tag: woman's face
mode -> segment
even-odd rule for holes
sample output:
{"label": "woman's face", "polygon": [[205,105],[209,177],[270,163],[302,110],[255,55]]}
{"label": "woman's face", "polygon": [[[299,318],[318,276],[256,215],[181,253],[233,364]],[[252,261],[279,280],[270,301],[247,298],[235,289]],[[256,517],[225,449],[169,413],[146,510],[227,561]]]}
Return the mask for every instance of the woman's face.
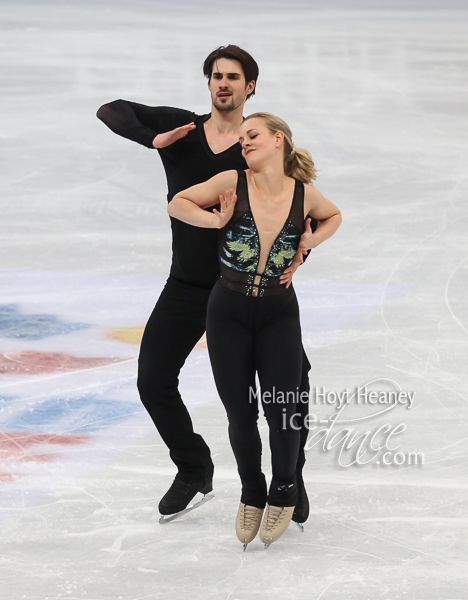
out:
{"label": "woman's face", "polygon": [[239,141],[242,146],[242,153],[249,167],[257,165],[274,156],[279,146],[282,142],[282,134],[279,132],[273,135],[265,125],[264,119],[258,117],[244,121],[241,126],[240,130]]}

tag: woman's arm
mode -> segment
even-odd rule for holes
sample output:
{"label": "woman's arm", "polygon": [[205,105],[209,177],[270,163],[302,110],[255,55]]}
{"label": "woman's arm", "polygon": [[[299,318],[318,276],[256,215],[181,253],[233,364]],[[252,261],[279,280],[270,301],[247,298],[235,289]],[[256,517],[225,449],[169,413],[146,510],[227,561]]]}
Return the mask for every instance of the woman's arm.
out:
{"label": "woman's arm", "polygon": [[305,192],[304,203],[307,216],[315,218],[318,222],[316,230],[312,233],[310,226],[310,217],[306,221],[306,230],[301,239],[300,247],[304,253],[310,249],[316,247],[334,234],[342,223],[341,211],[315,187],[309,185],[305,185]]}
{"label": "woman's arm", "polygon": [[[222,228],[232,216],[236,199],[235,193],[231,191],[236,189],[238,176],[236,171],[232,170],[220,173],[203,183],[191,187],[175,195],[168,205],[168,215],[191,225],[207,228]],[[216,211],[212,212],[203,210],[221,203],[221,212]]]}

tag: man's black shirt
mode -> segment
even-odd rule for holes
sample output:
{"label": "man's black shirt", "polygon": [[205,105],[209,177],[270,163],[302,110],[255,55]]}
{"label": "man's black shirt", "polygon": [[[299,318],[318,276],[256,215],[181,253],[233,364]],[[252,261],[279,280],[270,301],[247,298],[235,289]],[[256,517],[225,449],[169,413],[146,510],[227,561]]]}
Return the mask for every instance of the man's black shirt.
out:
{"label": "man's black shirt", "polygon": [[[241,153],[241,146],[237,143],[221,153],[214,154],[207,142],[203,124],[210,118],[210,114],[198,115],[190,111],[168,107],[152,107],[122,100],[117,100],[101,107],[97,115],[114,133],[152,149],[155,135],[169,131],[193,121],[197,127],[183,138],[167,147],[158,149],[166,174],[168,189],[168,202],[179,192],[189,187],[207,180],[222,171],[247,169],[247,165]],[[200,287],[212,288],[219,274],[218,249],[218,230],[195,227],[171,217],[172,239],[172,256],[171,275],[187,283]]]}

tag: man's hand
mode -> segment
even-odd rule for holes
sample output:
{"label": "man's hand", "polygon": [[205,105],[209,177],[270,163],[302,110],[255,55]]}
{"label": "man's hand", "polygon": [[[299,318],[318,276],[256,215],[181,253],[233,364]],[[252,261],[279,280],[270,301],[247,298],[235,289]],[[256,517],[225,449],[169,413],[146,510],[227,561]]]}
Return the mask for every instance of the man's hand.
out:
{"label": "man's hand", "polygon": [[232,189],[226,191],[224,196],[222,195],[219,196],[221,211],[213,209],[213,213],[219,220],[217,226],[220,229],[226,225],[231,218],[233,214],[235,205],[237,199],[236,195]]}
{"label": "man's hand", "polygon": [[186,125],[177,128],[171,131],[159,134],[154,138],[153,143],[153,147],[158,149],[166,147],[172,144],[182,138],[186,136],[192,130],[196,129],[196,125],[193,122]]}
{"label": "man's hand", "polygon": [[302,252],[299,248],[293,260],[292,264],[284,270],[280,277],[280,284],[285,284],[286,288],[290,286],[292,282],[293,275],[299,266],[304,262]]}
{"label": "man's hand", "polygon": [[285,269],[280,277],[280,284],[285,284],[287,289],[291,285],[293,276],[298,267],[304,262],[303,256],[307,254],[310,249],[316,247],[317,245],[310,227],[311,220],[309,217],[305,223],[305,230],[300,239],[299,246],[292,263],[289,267]]}
{"label": "man's hand", "polygon": [[300,239],[299,249],[303,254],[307,254],[309,250],[314,248],[319,245],[316,237],[312,231],[310,226],[311,218],[307,218],[305,225],[305,230]]}

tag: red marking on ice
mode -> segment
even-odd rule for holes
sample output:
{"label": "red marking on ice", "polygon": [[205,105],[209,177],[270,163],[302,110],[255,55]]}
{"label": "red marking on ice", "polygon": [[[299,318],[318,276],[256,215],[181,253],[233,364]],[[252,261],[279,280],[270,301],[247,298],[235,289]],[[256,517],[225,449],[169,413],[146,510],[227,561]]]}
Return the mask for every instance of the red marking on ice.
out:
{"label": "red marking on ice", "polygon": [[0,482],[9,482],[14,481],[23,476],[19,474],[9,473],[0,473]]}
{"label": "red marking on ice", "polygon": [[19,351],[0,354],[0,373],[17,374],[40,374],[58,372],[63,372],[97,367],[119,362],[126,360],[122,358],[86,357],[77,357],[65,353],[55,352],[27,351]]}
{"label": "red marking on ice", "polygon": [[[78,444],[86,442],[90,436],[73,434],[51,434],[20,432],[0,432],[0,463],[23,462],[49,462],[57,457],[56,453],[39,452],[31,447],[45,444],[64,445]],[[0,473],[0,481],[9,481],[8,477],[4,478]]]}

